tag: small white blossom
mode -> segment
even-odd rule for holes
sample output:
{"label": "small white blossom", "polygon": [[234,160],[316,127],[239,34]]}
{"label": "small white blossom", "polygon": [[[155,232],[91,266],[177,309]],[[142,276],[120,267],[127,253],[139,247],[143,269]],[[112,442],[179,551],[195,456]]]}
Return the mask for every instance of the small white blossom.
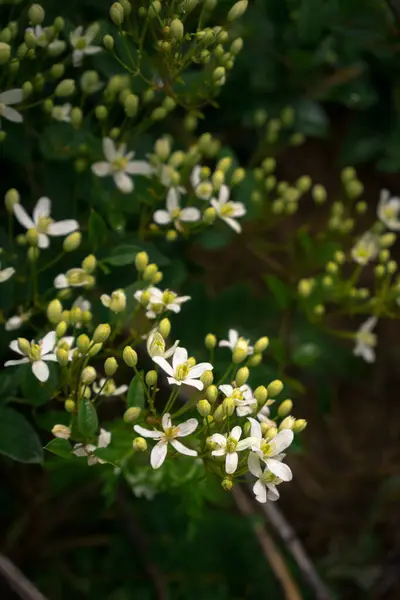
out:
{"label": "small white blossom", "polygon": [[153,430],[149,430],[138,425],[134,425],[135,432],[142,436],[154,439],[159,441],[152,449],[150,458],[151,466],[155,469],[159,468],[163,463],[166,457],[168,449],[168,443],[170,443],[176,451],[182,454],[190,456],[197,456],[197,451],[191,449],[179,442],[177,438],[185,437],[194,432],[198,425],[198,421],[193,418],[173,427],[170,414],[167,413],[162,416],[162,425],[163,431]]}
{"label": "small white blossom", "polygon": [[246,384],[239,387],[234,387],[228,384],[224,384],[219,386],[219,388],[227,398],[231,398],[234,400],[236,409],[236,414],[241,417],[250,414],[252,414],[257,407],[257,402],[253,396],[251,388]]}
{"label": "small white blossom", "polygon": [[275,501],[279,499],[279,493],[276,486],[283,481],[277,477],[269,470],[267,466],[265,468],[263,472],[257,455],[253,454],[251,460],[249,456],[249,462],[248,466],[250,471],[257,479],[253,487],[253,491],[258,502],[263,503],[267,502],[267,500]]}
{"label": "small white blossom", "polygon": [[215,209],[218,216],[230,227],[237,233],[241,233],[241,226],[235,219],[243,216],[247,213],[243,203],[237,202],[229,201],[230,190],[226,185],[222,185],[219,192],[218,201],[216,198],[212,198],[210,203]]}
{"label": "small white blossom", "polygon": [[369,317],[360,327],[355,335],[356,343],[353,354],[357,356],[361,356],[366,362],[371,363],[375,361],[375,348],[377,344],[377,335],[372,332],[377,323],[377,317]]}
{"label": "small white blossom", "polygon": [[171,311],[175,313],[179,313],[181,309],[181,304],[191,299],[191,296],[184,296],[180,297],[174,292],[168,289],[163,291],[155,287],[151,287],[146,290],[139,290],[134,294],[134,298],[140,303],[144,291],[145,291],[150,293],[150,299],[148,304],[146,307],[146,315],[148,319],[154,319],[165,311]]}
{"label": "small white blossom", "polygon": [[384,189],[381,192],[380,200],[378,205],[377,212],[378,216],[382,223],[384,223],[388,229],[395,231],[400,231],[400,197],[391,197],[389,191]]}
{"label": "small white blossom", "polygon": [[174,353],[179,344],[179,340],[175,341],[175,342],[167,351],[165,341],[161,334],[156,330],[152,330],[149,334],[147,338],[147,344],[146,342],[147,351],[150,357],[153,358],[157,356],[161,357],[165,359],[170,358]]}
{"label": "small white blossom", "polygon": [[0,283],[6,282],[9,278],[10,279],[15,272],[15,269],[11,267],[6,268],[2,270],[1,269],[1,262],[0,264]]}
{"label": "small white blossom", "polygon": [[96,449],[100,448],[104,448],[108,447],[111,441],[111,433],[103,429],[100,429],[100,434],[98,438],[97,446],[93,444],[87,444],[85,445],[81,443],[75,444],[73,451],[74,454],[79,457],[87,457],[88,461],[88,465],[91,466],[97,463],[104,464],[105,462],[104,460],[98,457],[93,454]]}
{"label": "small white blossom", "polygon": [[81,287],[87,285],[89,280],[89,275],[84,269],[80,268],[74,268],[69,270],[64,274],[59,274],[54,280],[54,287],[57,289],[66,289],[70,287]]}
{"label": "small white blossom", "polygon": [[74,67],[79,67],[82,63],[84,55],[93,55],[103,50],[100,46],[91,45],[99,30],[99,24],[95,23],[84,30],[82,26],[77,27],[74,31],[70,33],[69,39],[73,50],[72,58]]}
{"label": "small white blossom", "polygon": [[148,175],[152,173],[153,169],[150,164],[145,161],[134,161],[130,160],[134,157],[134,152],[126,153],[126,144],[122,144],[117,148],[115,144],[111,138],[107,137],[103,139],[103,150],[106,160],[92,164],[92,170],[94,174],[100,177],[108,176],[112,175],[117,188],[123,193],[130,193],[134,188],[134,184],[133,179],[128,175]]}
{"label": "small white blossom", "polygon": [[12,105],[17,104],[21,102],[23,98],[23,93],[22,89],[13,89],[0,93],[0,127],[1,125],[1,117],[13,122],[20,123],[24,120],[21,114],[13,108],[11,108]]}
{"label": "small white blossom", "polygon": [[23,357],[19,359],[7,361],[4,366],[12,366],[27,363],[31,363],[33,373],[39,381],[43,382],[47,381],[49,374],[49,369],[45,361],[57,362],[56,356],[54,352],[56,344],[56,331],[51,331],[45,335],[43,339],[36,343],[32,341],[28,350],[24,353],[19,347],[18,340],[13,340],[9,345],[10,349]]}
{"label": "small white blossom", "polygon": [[230,433],[225,436],[219,433],[212,434],[209,439],[220,447],[210,452],[214,456],[225,456],[225,470],[227,474],[233,474],[237,469],[239,457],[238,456],[238,452],[248,449],[252,443],[252,438],[246,438],[240,441],[242,433],[242,428],[239,426],[235,426]]}
{"label": "small white blossom", "polygon": [[239,334],[235,329],[230,329],[228,333],[228,340],[221,340],[219,343],[219,347],[226,347],[231,349],[232,353],[236,350],[241,350],[247,353],[247,355],[251,355],[253,352],[253,347],[249,345],[249,341],[244,338],[239,336]]}
{"label": "small white blossom", "polygon": [[70,428],[64,425],[60,424],[56,424],[52,429],[52,434],[57,438],[59,438],[67,440],[71,437],[71,432]]}
{"label": "small white blossom", "polygon": [[281,453],[292,443],[294,436],[293,431],[288,429],[282,429],[271,441],[266,441],[263,437],[260,423],[256,419],[249,417],[248,419],[251,424],[251,428],[250,435],[252,440],[251,449],[252,451],[249,456],[248,461],[250,471],[255,469],[255,465],[261,460],[265,463],[271,473],[283,481],[290,481],[292,478],[292,473],[289,467],[282,462],[285,455]]}
{"label": "small white blossom", "polygon": [[98,383],[94,382],[92,386],[94,393],[99,395],[108,397],[113,396],[120,396],[128,390],[128,385],[122,385],[117,388],[113,379],[101,378]]}
{"label": "small white blossom", "polygon": [[47,28],[43,28],[40,24],[37,25],[33,27],[28,27],[25,31],[30,33],[34,35],[35,39],[36,45],[40,47],[44,47],[48,45],[48,39],[46,34]]}
{"label": "small white blossom", "polygon": [[124,291],[121,289],[112,292],[111,296],[106,294],[101,295],[100,299],[103,305],[110,309],[112,312],[116,313],[123,312],[126,307],[126,296]]}
{"label": "small white blossom", "polygon": [[198,208],[192,207],[188,207],[181,209],[179,205],[180,199],[180,193],[179,188],[170,188],[167,195],[166,206],[166,210],[158,210],[154,213],[153,218],[156,223],[160,225],[167,225],[171,223],[179,230],[181,229],[181,222],[195,222],[201,220],[201,214]]}
{"label": "small white blossom", "polygon": [[11,317],[6,321],[5,326],[5,330],[8,331],[13,331],[19,329],[25,322],[29,320],[30,316],[31,316],[29,312],[25,313],[21,313],[20,315],[15,315]]}
{"label": "small white blossom", "polygon": [[69,103],[65,103],[64,105],[56,106],[53,107],[52,112],[52,117],[56,120],[61,122],[65,122],[69,123],[71,120],[71,115],[72,105]]}
{"label": "small white blossom", "polygon": [[38,201],[33,211],[32,219],[27,213],[23,207],[18,203],[13,206],[14,215],[20,224],[28,230],[36,230],[38,234],[38,244],[39,248],[47,248],[50,244],[49,236],[65,236],[79,229],[79,223],[72,219],[54,222],[50,215],[51,211],[51,203],[50,199],[46,197],[42,197]]}
{"label": "small white blossom", "polygon": [[212,370],[213,366],[209,363],[206,362],[197,364],[191,367],[188,361],[188,354],[185,348],[177,347],[172,358],[172,366],[167,362],[165,358],[158,356],[153,357],[153,361],[163,369],[168,375],[167,379],[169,384],[174,384],[179,386],[183,384],[194,387],[200,391],[203,390],[204,385],[199,379],[202,374],[207,370]]}
{"label": "small white blossom", "polygon": [[351,255],[354,261],[363,266],[367,265],[370,261],[375,259],[380,249],[378,236],[371,232],[367,232],[361,236],[354,246],[351,251]]}
{"label": "small white blossom", "polygon": [[201,177],[201,172],[202,168],[200,165],[196,165],[193,169],[191,173],[190,179],[195,195],[199,198],[203,200],[209,200],[213,190],[213,185],[209,179],[205,179]]}

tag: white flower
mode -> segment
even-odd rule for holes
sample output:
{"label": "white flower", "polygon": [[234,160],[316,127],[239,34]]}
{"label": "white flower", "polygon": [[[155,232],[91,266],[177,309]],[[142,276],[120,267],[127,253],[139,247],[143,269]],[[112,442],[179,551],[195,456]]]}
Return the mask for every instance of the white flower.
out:
{"label": "white flower", "polygon": [[91,466],[97,463],[104,464],[105,462],[104,460],[98,457],[93,454],[96,449],[101,448],[107,448],[111,441],[111,433],[103,429],[100,429],[100,434],[98,438],[97,446],[92,444],[88,444],[86,445],[79,443],[74,446],[73,452],[76,456],[81,457],[88,457],[88,465]]}
{"label": "white flower", "polygon": [[76,348],[74,346],[75,338],[72,336],[65,336],[61,338],[60,339],[56,345],[56,349],[60,348],[68,351],[68,360],[71,361]]}
{"label": "white flower", "polygon": [[377,344],[377,338],[376,334],[372,333],[373,328],[377,325],[377,317],[369,317],[360,327],[355,335],[356,343],[353,354],[357,356],[361,356],[366,362],[371,363],[375,361],[375,351],[374,349]]}
{"label": "white flower", "polygon": [[[24,120],[21,114],[10,106],[21,102],[23,98],[23,93],[22,89],[11,89],[0,94],[0,117],[4,117],[4,118],[13,122],[20,123]],[[0,120],[0,126],[1,124],[1,118]]]}
{"label": "white flower", "polygon": [[99,46],[90,45],[98,32],[99,28],[98,24],[95,23],[84,30],[82,26],[77,27],[73,32],[71,32],[69,37],[71,45],[74,48],[72,58],[74,67],[78,67],[81,66],[84,55],[92,55],[98,53],[103,49]]}
{"label": "white flower", "polygon": [[103,150],[106,160],[92,164],[92,170],[95,175],[102,177],[112,175],[116,186],[123,193],[131,193],[134,187],[134,181],[127,175],[148,175],[152,173],[153,169],[150,164],[145,161],[134,161],[130,160],[134,157],[134,152],[126,153],[126,144],[122,144],[117,148],[111,138],[107,137],[103,139]]}
{"label": "white flower", "polygon": [[27,213],[23,207],[18,203],[13,206],[14,215],[20,224],[28,230],[35,229],[38,234],[38,244],[39,248],[47,248],[50,243],[49,236],[65,236],[79,229],[79,223],[72,219],[56,222],[50,217],[51,207],[51,203],[50,199],[46,197],[42,197],[38,201],[34,209],[32,219]]}
{"label": "white flower", "polygon": [[235,329],[230,329],[228,333],[228,340],[221,340],[219,343],[219,347],[227,347],[231,349],[232,353],[236,350],[241,350],[247,353],[247,355],[251,355],[253,352],[253,347],[249,346],[249,342],[244,338],[239,336],[239,334]]}
{"label": "white flower", "polygon": [[5,366],[12,366],[27,363],[31,363],[33,373],[39,381],[43,382],[47,381],[49,374],[49,369],[45,361],[50,361],[54,362],[58,361],[54,352],[56,343],[56,331],[51,331],[45,335],[43,339],[36,343],[32,341],[26,351],[22,351],[19,346],[18,340],[13,340],[9,345],[10,349],[24,357],[17,360],[6,361]]}
{"label": "white flower", "polygon": [[385,224],[387,228],[396,231],[400,231],[400,197],[390,197],[390,194],[388,190],[382,190],[381,193],[380,200],[378,205],[377,212],[379,219]]}
{"label": "white flower", "polygon": [[197,451],[188,448],[175,438],[185,437],[194,432],[198,425],[198,421],[193,418],[187,420],[179,425],[173,426],[170,415],[171,414],[167,413],[162,416],[162,425],[163,431],[153,430],[149,430],[138,425],[134,425],[134,430],[142,436],[154,439],[159,440],[157,444],[152,449],[150,458],[151,466],[155,469],[159,468],[163,463],[166,457],[168,448],[167,447],[169,442],[176,451],[182,454],[190,456],[197,456]]}
{"label": "white flower", "polygon": [[92,387],[95,394],[99,394],[99,395],[108,397],[113,396],[117,396],[121,395],[127,391],[128,387],[127,385],[122,385],[117,388],[113,379],[101,378],[98,383],[94,382]]}
{"label": "white flower", "polygon": [[74,268],[69,270],[64,274],[59,274],[54,280],[54,287],[58,289],[66,289],[70,287],[81,287],[87,285],[89,280],[89,275],[84,269],[80,268]]}
{"label": "white flower", "polygon": [[269,425],[269,427],[275,427],[276,423],[269,418],[270,414],[270,408],[269,408],[266,403],[257,414],[256,416],[260,423],[265,423]]}
{"label": "white flower", "polygon": [[86,299],[82,296],[78,296],[72,305],[72,308],[80,308],[83,312],[90,311],[91,309],[91,305],[90,301]]}
{"label": "white flower", "polygon": [[2,283],[6,281],[11,278],[14,273],[15,273],[15,269],[11,267],[6,268],[2,270],[1,269],[1,262],[0,265],[0,283]]}
{"label": "white flower", "polygon": [[59,438],[67,440],[71,437],[71,432],[70,428],[64,425],[60,424],[56,424],[52,429],[52,434],[57,438]]}
{"label": "white flower", "polygon": [[188,207],[181,209],[179,205],[180,197],[180,193],[178,188],[170,188],[167,195],[166,206],[166,210],[158,210],[154,213],[153,218],[156,223],[160,225],[167,225],[171,223],[179,230],[181,229],[181,222],[195,222],[200,220],[201,216],[199,209],[192,207]]}
{"label": "white flower", "polygon": [[222,185],[219,192],[218,201],[216,198],[212,198],[210,203],[215,209],[219,217],[230,227],[237,233],[241,233],[241,226],[235,219],[243,216],[247,213],[243,203],[237,202],[229,201],[229,197],[230,193],[229,189],[226,185]]}
{"label": "white flower", "polygon": [[112,292],[111,296],[106,294],[101,295],[100,299],[103,305],[109,308],[112,312],[116,313],[123,312],[126,307],[126,296],[124,291],[121,289]]}
{"label": "white flower", "polygon": [[375,259],[380,249],[378,236],[371,232],[367,232],[361,236],[352,249],[351,254],[354,261],[361,265],[367,265],[371,260]]}
{"label": "white flower", "polygon": [[43,47],[47,46],[48,42],[48,39],[46,34],[47,28],[43,28],[41,25],[37,25],[33,27],[28,27],[25,31],[33,34],[35,38],[36,43],[39,47]]}
{"label": "white flower", "polygon": [[30,316],[29,312],[25,313],[21,313],[20,315],[15,315],[11,317],[6,321],[5,326],[5,330],[7,331],[11,331],[19,329],[23,324],[24,323],[29,320]]}
{"label": "white flower", "polygon": [[282,482],[282,480],[275,476],[266,466],[263,473],[257,454],[250,454],[248,464],[249,469],[252,474],[258,478],[253,487],[253,491],[258,502],[263,503],[267,502],[267,500],[275,501],[279,499],[279,494],[276,485]]}
{"label": "white flower", "polygon": [[58,106],[53,107],[52,112],[52,117],[56,120],[69,123],[71,119],[71,115],[72,105],[69,103],[65,103],[64,105]]}
{"label": "white flower", "polygon": [[228,384],[224,384],[219,386],[219,390],[221,390],[225,396],[234,400],[236,408],[236,412],[237,416],[245,416],[252,413],[257,406],[257,402],[254,398],[251,388],[246,384],[243,385],[238,388]]}
{"label": "white flower", "polygon": [[191,296],[184,296],[180,297],[174,292],[167,289],[163,291],[155,287],[151,287],[146,290],[138,290],[134,295],[134,297],[139,303],[144,292],[150,292],[150,300],[146,307],[146,315],[148,319],[154,319],[162,313],[169,310],[176,313],[179,313],[181,309],[181,304],[191,299]]}
{"label": "white flower", "polygon": [[290,468],[285,464],[281,462],[285,455],[281,452],[289,447],[293,440],[294,436],[293,431],[288,429],[282,429],[271,441],[266,441],[262,436],[261,424],[253,418],[248,418],[251,424],[251,428],[250,435],[252,440],[251,449],[252,451],[249,456],[249,468],[254,470],[256,462],[261,458],[265,463],[272,474],[284,481],[289,481],[293,478]]}
{"label": "white flower", "polygon": [[167,379],[169,384],[175,384],[179,386],[185,384],[194,387],[200,391],[203,390],[204,385],[198,378],[207,370],[212,370],[213,366],[209,363],[205,362],[192,366],[188,362],[188,354],[185,348],[177,347],[172,358],[172,366],[167,362],[165,358],[158,356],[153,357],[153,361],[163,369],[168,375]]}
{"label": "white flower", "polygon": [[202,168],[200,165],[196,165],[191,172],[190,181],[196,196],[203,200],[208,200],[211,195],[213,190],[213,186],[211,182],[207,179],[201,178],[201,172]]}
{"label": "white flower", "polygon": [[170,358],[174,353],[179,343],[179,340],[175,341],[172,347],[167,350],[166,349],[165,341],[163,337],[157,330],[152,330],[149,334],[147,338],[147,344],[146,342],[147,351],[150,357],[153,358],[157,356],[161,357],[165,359]]}
{"label": "white flower", "polygon": [[210,436],[210,441],[215,443],[220,447],[210,452],[214,456],[225,456],[225,470],[227,474],[233,474],[237,469],[239,457],[238,456],[238,452],[248,449],[252,443],[252,439],[249,438],[239,441],[242,434],[242,430],[240,426],[235,426],[230,433],[225,436],[219,433],[216,433]]}

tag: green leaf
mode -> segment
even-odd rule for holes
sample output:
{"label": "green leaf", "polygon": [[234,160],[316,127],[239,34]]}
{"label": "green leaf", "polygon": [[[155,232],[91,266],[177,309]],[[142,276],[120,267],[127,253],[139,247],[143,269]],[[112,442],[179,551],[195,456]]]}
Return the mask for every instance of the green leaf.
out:
{"label": "green leaf", "polygon": [[266,275],[265,280],[276,301],[276,302],[281,309],[284,309],[288,307],[290,300],[290,290],[277,276],[273,275]]}
{"label": "green leaf", "polygon": [[140,377],[143,377],[143,372],[140,373],[134,376],[129,386],[127,396],[127,401],[128,407],[136,407],[143,408],[145,405],[145,395],[142,382]]}
{"label": "green leaf", "polygon": [[310,99],[306,98],[302,98],[300,102],[296,106],[296,112],[297,126],[300,131],[306,135],[312,137],[318,137],[323,138],[327,136],[329,129],[329,120],[325,111],[321,105]]}
{"label": "green leaf", "polygon": [[33,428],[24,416],[11,408],[3,406],[0,410],[0,453],[16,461],[26,463],[41,463],[43,460],[43,454],[40,441],[36,433]]}
{"label": "green leaf", "polygon": [[143,250],[140,247],[132,245],[122,245],[117,247],[113,250],[111,255],[103,260],[108,263],[114,266],[123,266],[134,263],[137,254]]}
{"label": "green leaf", "polygon": [[106,243],[108,235],[107,225],[101,216],[95,211],[91,209],[88,226],[88,230],[89,240],[95,251],[100,247]]}
{"label": "green leaf", "polygon": [[307,43],[317,42],[319,39],[324,25],[323,2],[320,0],[302,0],[297,23],[298,32],[300,41]]}
{"label": "green leaf", "polygon": [[52,397],[58,385],[58,375],[57,366],[47,362],[49,369],[49,377],[46,382],[42,383],[37,379],[33,373],[31,364],[24,365],[20,367],[20,385],[23,396],[31,405],[39,406],[48,402]]}
{"label": "green leaf", "polygon": [[82,434],[84,438],[89,438],[94,435],[98,428],[98,419],[96,410],[94,406],[91,401],[85,398],[82,398],[79,404],[77,422],[79,432]]}
{"label": "green leaf", "polygon": [[72,449],[70,442],[68,440],[59,438],[55,438],[49,442],[45,447],[45,449],[54,454],[63,458],[69,459],[73,458]]}

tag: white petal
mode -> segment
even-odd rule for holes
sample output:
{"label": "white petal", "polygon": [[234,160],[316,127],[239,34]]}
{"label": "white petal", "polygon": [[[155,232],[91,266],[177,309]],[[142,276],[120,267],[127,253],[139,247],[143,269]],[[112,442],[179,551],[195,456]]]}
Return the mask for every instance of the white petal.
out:
{"label": "white petal", "polygon": [[366,332],[370,333],[374,328],[376,325],[378,321],[377,317],[372,316],[364,322],[361,326],[359,330],[359,332]]}
{"label": "white petal", "polygon": [[219,448],[215,450],[214,450],[211,452],[212,456],[223,456],[227,453],[226,452],[225,448]]}
{"label": "white petal", "polygon": [[225,465],[225,469],[227,474],[232,474],[236,471],[238,463],[238,455],[235,451],[231,453],[227,453],[226,456]]}
{"label": "white petal", "polygon": [[178,366],[186,362],[188,358],[188,354],[186,349],[181,347],[177,347],[172,360],[172,364],[174,371],[175,371]]}
{"label": "white petal", "polygon": [[160,439],[163,435],[163,433],[159,431],[155,430],[150,430],[138,425],[134,425],[134,431],[144,437],[146,437],[156,439]]}
{"label": "white petal", "polygon": [[233,210],[233,215],[235,218],[244,216],[246,213],[246,209],[243,203],[237,202],[231,202],[231,206]]}
{"label": "white petal", "polygon": [[249,454],[248,461],[248,467],[250,472],[255,476],[259,478],[262,474],[262,468],[261,470],[260,460],[259,456],[256,453],[252,452]]}
{"label": "white petal", "polygon": [[117,153],[116,148],[114,142],[111,138],[107,137],[106,136],[103,140],[103,152],[105,157],[108,162],[112,162],[116,157]]}
{"label": "white petal", "polygon": [[190,449],[174,438],[172,441],[171,439],[171,444],[177,452],[189,456],[197,456],[198,454],[196,450]]}
{"label": "white petal", "polygon": [[177,437],[184,437],[189,435],[194,432],[198,425],[198,423],[197,419],[193,418],[191,418],[182,423],[178,426],[179,432],[178,431]]}
{"label": "white petal", "polygon": [[239,337],[239,335],[237,331],[233,329],[230,329],[228,333],[228,336],[229,342],[231,346],[235,346],[238,341]]}
{"label": "white petal", "polygon": [[109,307],[110,306],[111,298],[110,296],[106,294],[102,294],[100,297],[100,299],[103,305],[107,307]]}
{"label": "white petal", "polygon": [[28,358],[26,357],[16,360],[11,360],[7,361],[4,365],[5,367],[10,366],[14,366],[20,364],[25,364],[30,362]]}
{"label": "white petal", "polygon": [[213,370],[213,365],[207,362],[203,362],[196,365],[189,370],[189,378],[197,378],[201,376],[206,370]]}
{"label": "white petal", "polygon": [[292,430],[287,429],[283,429],[273,438],[271,442],[271,446],[273,446],[274,455],[278,454],[290,446],[293,441],[294,435]]}
{"label": "white petal", "polygon": [[33,220],[36,226],[37,225],[41,217],[48,218],[51,212],[51,202],[49,198],[45,197],[41,197],[38,201],[33,211]]}
{"label": "white petal", "polygon": [[201,219],[201,215],[200,210],[194,207],[188,207],[183,209],[182,210],[180,214],[180,220],[184,222],[195,222],[200,220]]}
{"label": "white petal", "polygon": [[178,380],[174,377],[167,377],[167,380],[170,385],[174,385],[181,386],[183,382],[180,380]]}
{"label": "white petal", "polygon": [[41,341],[41,352],[42,356],[47,354],[51,352],[54,348],[56,343],[56,332],[54,331],[50,331],[45,335]]}
{"label": "white petal", "polygon": [[193,169],[190,176],[190,180],[193,188],[197,187],[201,180],[200,175],[201,170],[201,166],[198,165],[193,168]]}
{"label": "white petal", "polygon": [[166,204],[168,212],[171,213],[178,208],[179,208],[179,195],[176,189],[177,188],[170,188],[167,195]]}
{"label": "white petal", "polygon": [[165,371],[168,375],[173,376],[175,371],[174,370],[170,364],[165,360],[165,358],[159,356],[155,356],[154,358],[153,356],[153,361]]}
{"label": "white petal", "polygon": [[268,489],[268,494],[267,492],[268,499],[272,501],[276,501],[279,499],[280,495],[276,486],[276,485],[269,483],[267,483],[266,486]]}
{"label": "white petal", "polygon": [[189,386],[194,387],[198,390],[201,391],[204,389],[204,385],[201,381],[197,379],[193,379],[187,378],[182,383]]}
{"label": "white petal", "polygon": [[49,237],[47,235],[43,234],[39,234],[38,239],[38,247],[42,249],[47,248],[49,247],[50,243]]}
{"label": "white petal", "polygon": [[165,432],[166,429],[173,427],[172,426],[171,416],[170,413],[165,413],[162,417],[162,426]]}
{"label": "white petal", "polygon": [[111,441],[111,432],[107,431],[104,429],[100,429],[100,434],[98,438],[98,448],[107,448]]}
{"label": "white petal", "polygon": [[230,194],[228,186],[224,185],[222,185],[220,189],[219,196],[218,198],[219,204],[224,204],[229,200],[229,196]]}
{"label": "white petal", "polygon": [[162,440],[155,445],[152,449],[150,459],[151,465],[154,469],[158,469],[163,463],[166,457],[167,453],[167,440]]}
{"label": "white petal", "polygon": [[228,384],[223,384],[225,385],[220,385],[218,389],[222,391],[226,397],[228,397],[232,395],[233,391],[233,386]]}
{"label": "white petal", "polygon": [[24,321],[24,319],[20,316],[16,315],[16,316],[11,317],[6,321],[5,326],[5,330],[7,331],[11,331],[16,330],[20,328]]}
{"label": "white petal", "polygon": [[117,396],[124,394],[128,389],[128,386],[126,385],[122,385],[118,387],[117,387],[114,392],[114,395]]}
{"label": "white petal", "polygon": [[125,170],[128,174],[133,175],[148,175],[153,173],[154,169],[150,164],[145,161],[133,161],[128,163]]}
{"label": "white petal", "polygon": [[120,171],[120,172],[115,173],[114,177],[114,181],[117,187],[122,193],[127,193],[125,194],[132,192],[134,186],[133,181],[125,172]]}
{"label": "white petal", "polygon": [[25,356],[24,352],[21,351],[18,345],[18,340],[12,340],[9,345],[9,348],[15,352],[21,355]]}
{"label": "white petal", "polygon": [[18,88],[18,89],[14,88],[4,92],[0,94],[0,103],[3,103],[7,105],[12,105],[21,102],[23,99],[23,93],[22,89]]}
{"label": "white petal", "polygon": [[257,480],[253,487],[253,491],[255,495],[257,501],[261,503],[265,503],[267,500],[267,491],[265,486],[263,482],[259,480]]}
{"label": "white petal", "polygon": [[11,267],[7,267],[9,268],[6,268],[2,271],[0,271],[0,282],[4,282],[8,280],[15,272],[15,269]]}
{"label": "white petal", "polygon": [[[56,354],[52,353],[45,355],[42,358],[42,360],[47,361],[53,362],[57,362],[57,358]],[[72,358],[72,354],[70,358],[69,356],[69,360],[73,359]]]}
{"label": "white petal", "polygon": [[217,433],[214,434],[210,436],[210,438],[211,441],[216,443],[222,447],[225,448],[227,442],[226,437],[221,434]]}
{"label": "white petal", "polygon": [[275,476],[280,478],[283,481],[287,482],[291,480],[293,476],[291,470],[288,465],[280,461],[270,458],[265,461],[268,468]]}
{"label": "white petal", "polygon": [[63,274],[59,274],[61,275],[56,276],[53,283],[55,288],[60,289],[68,288],[69,286],[68,280],[66,276]]}
{"label": "white petal", "polygon": [[231,437],[237,441],[240,439],[242,432],[242,430],[240,426],[234,426],[230,433],[230,437]]}
{"label": "white petal", "polygon": [[99,177],[103,177],[111,174],[111,168],[109,163],[104,161],[99,161],[101,162],[94,163],[92,166],[92,172]]}
{"label": "white petal", "polygon": [[21,225],[27,229],[35,228],[35,225],[33,221],[29,216],[25,210],[21,205],[21,204],[18,203],[13,206],[13,211],[15,216],[17,220]]}
{"label": "white petal", "polygon": [[237,233],[241,233],[242,229],[240,224],[232,218],[228,217],[223,217],[222,220]]}
{"label": "white petal", "polygon": [[67,220],[64,220],[50,224],[48,228],[48,234],[52,236],[62,236],[67,235],[75,231],[79,230],[79,224],[76,220],[71,219]]}
{"label": "white petal", "polygon": [[98,46],[87,46],[84,50],[84,54],[87,55],[92,55],[96,54],[101,51],[102,51],[102,48]]}
{"label": "white petal", "polygon": [[250,417],[247,419],[250,421],[251,425],[250,435],[261,440],[262,438],[262,431],[260,423],[255,419]]}
{"label": "white petal", "polygon": [[242,451],[251,447],[254,442],[255,438],[248,437],[238,442],[237,447],[237,451]]}
{"label": "white petal", "polygon": [[168,211],[162,210],[158,210],[153,214],[153,219],[156,223],[160,225],[164,225],[169,224],[172,220],[170,215]]}
{"label": "white petal", "polygon": [[37,361],[32,362],[32,370],[37,379],[42,383],[48,380],[49,376],[49,369],[45,362],[41,360]]}
{"label": "white petal", "polygon": [[225,340],[221,340],[218,345],[220,346],[218,347],[226,347],[231,348],[231,345],[229,341]]}
{"label": "white petal", "polygon": [[24,120],[21,114],[10,106],[4,106],[2,109],[1,116],[2,116],[6,119],[13,122],[20,123]]}

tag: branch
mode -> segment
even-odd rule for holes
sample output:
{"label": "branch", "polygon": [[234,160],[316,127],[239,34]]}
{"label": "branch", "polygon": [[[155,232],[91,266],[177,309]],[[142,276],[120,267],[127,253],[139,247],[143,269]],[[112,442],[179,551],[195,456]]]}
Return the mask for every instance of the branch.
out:
{"label": "branch", "polygon": [[4,554],[0,554],[0,573],[8,583],[9,585],[17,594],[22,600],[47,600],[45,597],[25,576]]}

